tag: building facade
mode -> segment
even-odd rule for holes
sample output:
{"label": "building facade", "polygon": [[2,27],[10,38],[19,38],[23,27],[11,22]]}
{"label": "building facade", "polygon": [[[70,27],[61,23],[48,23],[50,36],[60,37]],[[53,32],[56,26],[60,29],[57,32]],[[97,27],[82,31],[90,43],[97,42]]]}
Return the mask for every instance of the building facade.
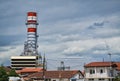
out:
{"label": "building facade", "polygon": [[11,67],[15,69],[22,69],[24,67],[28,67],[33,68],[37,67],[37,63],[38,65],[37,60],[38,58],[35,56],[11,56]]}
{"label": "building facade", "polygon": [[113,80],[117,75],[117,70],[116,70],[118,67],[116,63],[110,62],[92,62],[88,64],[87,63],[84,67],[85,71],[85,81],[113,81]]}

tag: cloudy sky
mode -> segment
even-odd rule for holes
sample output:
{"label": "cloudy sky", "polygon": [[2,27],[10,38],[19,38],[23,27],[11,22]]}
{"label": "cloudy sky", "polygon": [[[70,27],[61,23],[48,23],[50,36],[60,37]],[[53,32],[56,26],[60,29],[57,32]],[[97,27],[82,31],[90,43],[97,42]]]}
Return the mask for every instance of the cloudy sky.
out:
{"label": "cloudy sky", "polygon": [[84,64],[94,61],[109,61],[110,59],[108,53],[112,53],[112,61],[120,61],[120,0],[0,0],[0,64],[10,65],[10,56],[15,55],[19,55],[23,52],[24,42],[26,41],[27,33],[26,35],[27,28],[25,24],[26,20],[26,16],[27,12],[32,11],[34,11],[38,13],[38,23],[39,21],[38,32],[39,37],[38,41],[39,47],[38,49],[42,56],[45,52],[47,59],[48,65],[48,69],[55,69],[59,66],[61,61],[64,61],[66,66],[70,66],[72,70],[73,69],[82,69]]}

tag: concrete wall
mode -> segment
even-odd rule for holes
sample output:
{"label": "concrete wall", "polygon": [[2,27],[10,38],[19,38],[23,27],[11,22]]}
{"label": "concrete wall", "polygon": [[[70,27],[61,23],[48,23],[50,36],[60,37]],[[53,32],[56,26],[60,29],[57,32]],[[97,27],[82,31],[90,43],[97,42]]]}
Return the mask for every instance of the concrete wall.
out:
{"label": "concrete wall", "polygon": [[[92,67],[90,68],[85,68],[85,78],[109,78],[110,76],[110,70],[109,69],[111,68],[107,67]],[[90,70],[94,70],[96,72],[92,74],[90,74]],[[100,72],[100,70],[103,70],[103,73]]]}

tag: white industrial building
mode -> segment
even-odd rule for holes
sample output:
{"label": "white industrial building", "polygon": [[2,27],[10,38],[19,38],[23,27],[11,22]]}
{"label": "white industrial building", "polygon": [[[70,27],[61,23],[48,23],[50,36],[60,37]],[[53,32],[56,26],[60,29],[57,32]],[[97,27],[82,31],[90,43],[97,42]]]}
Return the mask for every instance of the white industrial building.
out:
{"label": "white industrial building", "polygon": [[38,58],[35,56],[11,56],[11,67],[15,69],[20,69],[24,67],[32,67],[30,68],[34,67],[37,67],[38,63]]}

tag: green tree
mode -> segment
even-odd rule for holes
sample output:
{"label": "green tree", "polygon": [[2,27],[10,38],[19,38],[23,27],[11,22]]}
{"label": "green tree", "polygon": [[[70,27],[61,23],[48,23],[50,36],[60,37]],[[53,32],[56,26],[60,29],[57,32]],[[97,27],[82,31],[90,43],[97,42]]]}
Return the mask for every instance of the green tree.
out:
{"label": "green tree", "polygon": [[120,81],[120,74],[117,74],[119,75],[115,77],[113,81]]}
{"label": "green tree", "polygon": [[8,76],[3,65],[1,65],[0,68],[0,81],[8,81]]}
{"label": "green tree", "polygon": [[15,71],[13,68],[9,73],[9,76],[14,76],[15,77],[19,76]]}

